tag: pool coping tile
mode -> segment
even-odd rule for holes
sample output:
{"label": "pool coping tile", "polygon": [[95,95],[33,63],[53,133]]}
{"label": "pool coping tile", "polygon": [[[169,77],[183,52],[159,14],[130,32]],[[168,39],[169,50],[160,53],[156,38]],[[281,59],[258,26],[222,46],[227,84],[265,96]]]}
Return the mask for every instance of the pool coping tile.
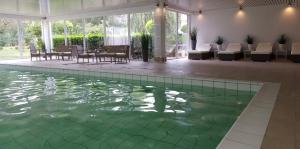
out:
{"label": "pool coping tile", "polygon": [[240,116],[219,144],[217,149],[241,149],[239,148],[248,149],[260,149],[263,141],[264,136],[266,132],[271,115],[275,102],[276,102],[278,93],[280,88],[280,84],[276,83],[270,83],[266,82],[268,83],[264,83],[261,89],[255,96],[244,110]]}

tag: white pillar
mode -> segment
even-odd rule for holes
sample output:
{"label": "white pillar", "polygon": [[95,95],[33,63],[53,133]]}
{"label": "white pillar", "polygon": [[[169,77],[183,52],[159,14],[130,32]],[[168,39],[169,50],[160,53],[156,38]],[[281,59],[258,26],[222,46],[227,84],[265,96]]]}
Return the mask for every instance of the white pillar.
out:
{"label": "white pillar", "polygon": [[45,44],[46,51],[49,52],[51,51],[52,45],[52,33],[51,24],[49,20],[47,19],[50,14],[50,5],[49,0],[39,0],[40,6],[40,13],[43,17],[41,21],[42,34],[42,38]]}
{"label": "white pillar", "polygon": [[155,26],[154,50],[154,60],[158,62],[166,62],[166,56],[165,39],[166,41],[165,32],[166,15],[166,11],[164,7],[164,2],[163,0],[159,2],[161,4],[155,9],[154,18]]}
{"label": "white pillar", "polygon": [[[191,19],[191,15],[189,14],[187,14],[187,18],[188,30],[188,35],[191,31],[191,22],[192,24]],[[191,39],[189,34],[188,37],[188,49],[191,49]],[[197,36],[197,38],[198,38],[198,37]]]}
{"label": "white pillar", "polygon": [[67,39],[68,32],[66,24],[66,22],[64,19],[64,36],[65,46],[69,45],[68,44],[68,37]]}
{"label": "white pillar", "polygon": [[179,32],[178,34],[179,26],[179,14],[180,13],[176,12],[176,48],[175,57],[179,56],[178,55],[179,47]]}
{"label": "white pillar", "polygon": [[[85,26],[86,21],[84,17],[82,20],[83,36],[84,34],[83,39],[83,48],[84,52],[87,52],[87,38]],[[89,50],[91,50],[90,48]]]}
{"label": "white pillar", "polygon": [[24,48],[24,43],[25,45],[24,40],[24,26],[23,21],[19,20],[17,20],[18,28],[18,47],[20,54],[20,58],[23,58]]}
{"label": "white pillar", "polygon": [[128,33],[128,38],[129,52],[129,57],[132,58],[131,56],[132,56],[131,50],[132,52],[131,47],[132,49],[131,44],[131,25],[130,14],[131,13],[127,14],[127,19]]}
{"label": "white pillar", "polygon": [[49,52],[51,51],[51,39],[52,41],[51,36],[51,25],[49,20],[45,19],[41,21],[42,23],[42,29],[43,37],[42,37],[45,44],[46,51]]}

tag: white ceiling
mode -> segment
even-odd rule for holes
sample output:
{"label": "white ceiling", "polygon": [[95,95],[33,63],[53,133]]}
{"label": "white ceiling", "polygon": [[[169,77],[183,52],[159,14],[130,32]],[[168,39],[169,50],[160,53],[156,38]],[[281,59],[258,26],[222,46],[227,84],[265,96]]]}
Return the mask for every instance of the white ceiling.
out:
{"label": "white ceiling", "polygon": [[170,4],[175,5],[184,9],[190,10],[191,11],[206,10],[212,10],[223,9],[236,8],[240,6],[238,5],[242,5],[245,7],[252,7],[268,5],[288,5],[290,2],[293,6],[300,7],[300,0],[168,0]]}
{"label": "white ceiling", "polygon": [[[85,12],[92,11],[111,10],[120,8],[124,7],[128,7],[148,5],[154,5],[158,0],[49,0],[50,5],[49,16],[55,16],[73,14],[79,14]],[[169,6],[176,6],[176,8],[180,8],[183,10],[196,11],[201,10],[212,10],[234,8],[239,7],[239,5],[243,5],[245,7],[252,7],[266,5],[286,5],[290,2],[295,6],[300,7],[300,0],[168,0]],[[46,0],[0,0],[0,14],[12,14],[23,15],[40,16],[44,16],[45,14],[42,15],[40,12],[40,1],[48,1]]]}
{"label": "white ceiling", "polygon": [[0,13],[13,14],[26,14],[31,15],[36,14],[40,14],[39,4],[39,0],[0,0]]}
{"label": "white ceiling", "polygon": [[55,16],[56,15],[63,15],[72,13],[77,13],[83,11],[91,11],[95,10],[100,11],[101,9],[114,8],[126,7],[126,5],[130,5],[130,6],[134,4],[141,4],[141,6],[144,4],[149,4],[149,1],[153,1],[154,4],[155,0],[50,0],[50,14]]}

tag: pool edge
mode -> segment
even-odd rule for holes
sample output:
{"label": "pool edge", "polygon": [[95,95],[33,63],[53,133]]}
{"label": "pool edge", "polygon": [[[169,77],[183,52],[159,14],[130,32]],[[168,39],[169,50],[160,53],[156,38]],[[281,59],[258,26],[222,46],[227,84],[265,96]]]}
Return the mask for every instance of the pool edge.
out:
{"label": "pool edge", "polygon": [[266,132],[272,113],[274,107],[277,99],[280,87],[280,83],[273,83],[265,82],[259,92],[254,96],[248,105],[243,111],[239,117],[235,122],[227,133],[217,147],[217,149],[260,149]]}

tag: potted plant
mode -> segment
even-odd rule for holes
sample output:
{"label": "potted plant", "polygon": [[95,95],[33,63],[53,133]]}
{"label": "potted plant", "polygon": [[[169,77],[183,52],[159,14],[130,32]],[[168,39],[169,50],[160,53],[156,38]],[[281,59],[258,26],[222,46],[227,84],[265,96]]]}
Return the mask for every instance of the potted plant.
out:
{"label": "potted plant", "polygon": [[224,41],[225,40],[221,37],[219,35],[216,41],[218,51],[221,51],[222,49],[222,45]]}
{"label": "potted plant", "polygon": [[248,35],[246,39],[246,41],[248,45],[248,50],[252,51],[253,50],[254,38],[252,36]]}
{"label": "potted plant", "polygon": [[45,51],[46,47],[45,49],[45,44],[43,40],[40,38],[38,38],[37,43],[38,49],[37,49],[39,53],[41,52],[45,52],[46,50]]}
{"label": "potted plant", "polygon": [[144,62],[148,62],[149,58],[149,47],[151,39],[151,35],[146,33],[142,33],[141,37],[142,53],[143,60]]}
{"label": "potted plant", "polygon": [[197,38],[197,29],[195,28],[194,27],[190,33],[190,35],[192,46],[192,50],[196,50]]}
{"label": "potted plant", "polygon": [[279,37],[278,41],[279,45],[279,50],[282,51],[284,50],[284,47],[287,41],[287,37],[283,34]]}

